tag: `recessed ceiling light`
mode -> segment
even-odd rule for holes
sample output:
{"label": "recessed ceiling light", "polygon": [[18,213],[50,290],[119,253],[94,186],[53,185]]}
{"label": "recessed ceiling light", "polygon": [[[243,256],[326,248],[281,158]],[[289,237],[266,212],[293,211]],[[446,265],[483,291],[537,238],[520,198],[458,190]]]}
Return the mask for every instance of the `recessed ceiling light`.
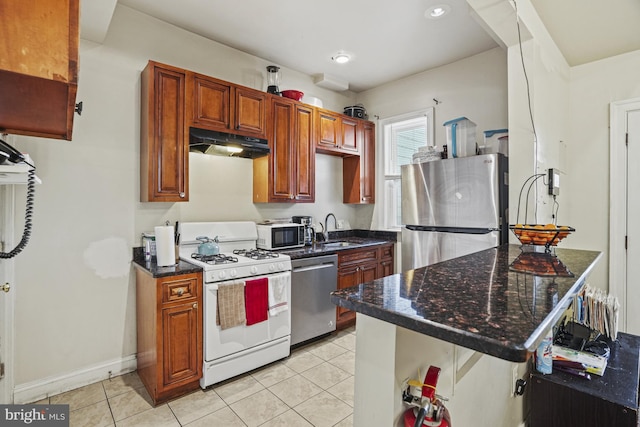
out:
{"label": "recessed ceiling light", "polygon": [[351,58],[350,57],[348,54],[344,53],[339,53],[332,57],[332,59],[333,61],[339,64],[343,64],[349,62]]}
{"label": "recessed ceiling light", "polygon": [[443,4],[439,4],[441,5],[436,5],[429,8],[425,11],[425,17],[431,19],[437,19],[442,17],[449,13],[451,11],[451,7],[449,5]]}

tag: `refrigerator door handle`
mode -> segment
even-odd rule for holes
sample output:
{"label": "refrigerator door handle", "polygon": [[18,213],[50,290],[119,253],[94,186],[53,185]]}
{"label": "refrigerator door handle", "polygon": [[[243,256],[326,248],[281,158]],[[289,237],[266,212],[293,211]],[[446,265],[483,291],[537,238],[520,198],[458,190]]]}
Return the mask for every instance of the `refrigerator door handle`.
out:
{"label": "refrigerator door handle", "polygon": [[442,232],[450,233],[473,234],[487,234],[491,233],[495,231],[500,231],[500,228],[465,228],[457,227],[435,226],[406,225],[405,226],[408,230],[419,231]]}

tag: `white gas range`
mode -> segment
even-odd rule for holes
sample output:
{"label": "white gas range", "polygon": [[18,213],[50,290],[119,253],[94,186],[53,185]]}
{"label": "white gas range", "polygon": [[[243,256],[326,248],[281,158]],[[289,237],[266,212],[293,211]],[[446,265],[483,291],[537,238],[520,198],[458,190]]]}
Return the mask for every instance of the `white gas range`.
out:
{"label": "white gas range", "polygon": [[[249,326],[241,325],[225,329],[216,324],[218,305],[218,289],[223,286],[250,280],[266,278],[286,285],[286,300],[290,305],[291,295],[291,261],[289,256],[270,251],[256,250],[257,231],[255,222],[202,222],[180,223],[179,228],[179,254],[181,259],[203,268],[203,343],[204,357],[203,376],[200,382],[202,388],[246,372],[288,356],[290,351],[291,312],[290,308],[273,316],[269,314],[267,320]],[[219,255],[201,256],[198,252],[198,248],[201,243],[197,238],[202,236],[218,240]]]}

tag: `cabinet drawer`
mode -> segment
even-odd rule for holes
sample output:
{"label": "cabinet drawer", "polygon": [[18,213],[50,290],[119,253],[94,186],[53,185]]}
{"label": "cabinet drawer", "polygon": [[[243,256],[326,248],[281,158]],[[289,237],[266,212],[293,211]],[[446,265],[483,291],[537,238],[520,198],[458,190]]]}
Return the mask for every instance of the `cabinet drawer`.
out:
{"label": "cabinet drawer", "polygon": [[197,277],[193,276],[184,276],[178,279],[170,279],[162,281],[162,302],[165,303],[186,300],[192,298],[196,298],[198,294],[198,284]]}
{"label": "cabinet drawer", "polygon": [[379,250],[379,259],[382,260],[390,258],[393,258],[394,254],[394,246],[392,245],[388,245],[381,247]]}
{"label": "cabinet drawer", "polygon": [[359,263],[369,261],[377,261],[377,256],[378,248],[367,249],[347,252],[345,253],[339,253],[339,267],[340,267],[354,263]]}

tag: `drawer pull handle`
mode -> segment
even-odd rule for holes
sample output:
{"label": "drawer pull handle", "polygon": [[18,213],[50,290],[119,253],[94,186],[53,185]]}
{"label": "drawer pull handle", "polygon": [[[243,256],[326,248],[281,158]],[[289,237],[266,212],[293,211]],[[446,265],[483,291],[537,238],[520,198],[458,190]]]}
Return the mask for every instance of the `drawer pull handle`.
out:
{"label": "drawer pull handle", "polygon": [[194,303],[192,307],[194,308],[192,309],[197,309],[197,303]]}
{"label": "drawer pull handle", "polygon": [[175,292],[178,296],[182,296],[184,293],[184,289],[182,288],[177,288],[175,291]]}

